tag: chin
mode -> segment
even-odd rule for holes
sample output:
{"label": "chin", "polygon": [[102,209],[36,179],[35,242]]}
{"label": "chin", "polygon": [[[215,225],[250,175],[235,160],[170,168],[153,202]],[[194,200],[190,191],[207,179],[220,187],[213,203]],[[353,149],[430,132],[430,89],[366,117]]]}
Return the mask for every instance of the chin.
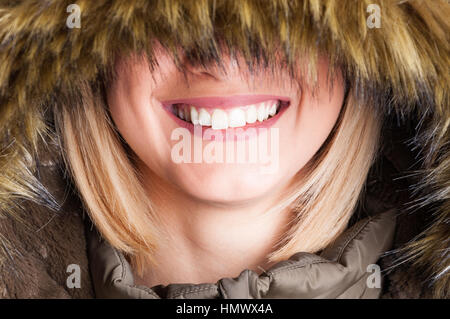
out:
{"label": "chin", "polygon": [[[250,168],[248,166],[240,165],[228,166],[225,164],[203,164],[203,166],[188,172],[183,172],[173,180],[182,191],[194,199],[204,202],[215,203],[218,205],[239,205],[254,200],[259,199],[277,188],[278,182],[277,174],[261,174],[258,166]],[[212,167],[204,167],[208,165],[212,165]]]}

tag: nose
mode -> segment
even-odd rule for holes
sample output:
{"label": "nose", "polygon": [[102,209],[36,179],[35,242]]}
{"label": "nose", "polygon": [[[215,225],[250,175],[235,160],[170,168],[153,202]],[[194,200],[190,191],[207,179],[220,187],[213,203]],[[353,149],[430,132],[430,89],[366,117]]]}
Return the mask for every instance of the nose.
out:
{"label": "nose", "polygon": [[210,66],[206,67],[200,66],[185,65],[185,69],[189,75],[195,78],[200,79],[208,79],[216,81],[220,81],[224,80],[224,75],[220,72],[216,66]]}
{"label": "nose", "polygon": [[192,76],[200,78],[207,78],[223,82],[230,80],[234,76],[238,76],[240,73],[238,62],[234,59],[227,57],[222,57],[220,64],[213,61],[205,65],[194,65],[186,60],[183,66],[184,66],[188,73]]}

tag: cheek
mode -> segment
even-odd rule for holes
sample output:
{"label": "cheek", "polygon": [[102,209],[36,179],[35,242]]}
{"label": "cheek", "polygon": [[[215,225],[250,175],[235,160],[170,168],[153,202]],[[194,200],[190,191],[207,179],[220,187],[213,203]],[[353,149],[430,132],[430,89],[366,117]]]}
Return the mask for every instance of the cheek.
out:
{"label": "cheek", "polygon": [[297,109],[293,109],[291,118],[293,130],[293,134],[290,134],[291,138],[285,138],[282,146],[285,153],[285,158],[289,158],[291,163],[287,164],[294,170],[298,170],[306,164],[316,153],[324,143],[330,134],[338,118],[343,104],[344,96],[344,89],[341,81],[337,80],[333,85],[333,90],[330,90],[324,86],[315,92],[313,97],[311,90],[305,91],[301,98]]}
{"label": "cheek", "polygon": [[167,74],[159,72],[152,74],[146,61],[138,57],[134,57],[127,59],[119,60],[116,66],[118,76],[113,84],[108,90],[107,95],[107,99],[111,116],[113,121],[123,138],[140,159],[155,170],[162,170],[162,159],[166,160],[169,153],[170,156],[170,135],[164,134],[168,129],[168,126],[174,125],[155,100],[154,95],[158,90],[156,90],[157,83],[164,83],[163,78],[168,75],[174,72],[175,67],[168,58],[161,55],[158,60],[160,66],[164,69]]}
{"label": "cheek", "polygon": [[125,84],[119,82],[108,91],[108,103],[111,116],[119,132],[127,143],[140,158],[150,165],[156,168],[160,163],[156,159],[166,152],[171,152],[168,149],[168,143],[166,135],[162,134],[164,122],[160,120],[162,114],[156,114],[160,110],[153,105],[151,97],[148,93],[148,89],[145,90],[139,83],[135,83],[132,90],[127,89],[128,85],[133,85],[133,83]]}

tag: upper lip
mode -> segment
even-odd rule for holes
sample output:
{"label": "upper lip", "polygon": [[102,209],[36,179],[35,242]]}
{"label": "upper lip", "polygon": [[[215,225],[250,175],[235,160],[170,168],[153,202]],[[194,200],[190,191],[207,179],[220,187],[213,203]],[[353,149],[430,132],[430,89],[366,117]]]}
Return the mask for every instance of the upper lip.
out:
{"label": "upper lip", "polygon": [[232,96],[210,96],[204,97],[182,98],[170,100],[166,100],[161,102],[163,106],[169,106],[175,104],[185,104],[192,105],[197,107],[210,108],[220,108],[224,109],[229,108],[254,104],[259,103],[270,100],[279,100],[283,102],[289,102],[291,99],[285,96],[269,95],[236,95]]}

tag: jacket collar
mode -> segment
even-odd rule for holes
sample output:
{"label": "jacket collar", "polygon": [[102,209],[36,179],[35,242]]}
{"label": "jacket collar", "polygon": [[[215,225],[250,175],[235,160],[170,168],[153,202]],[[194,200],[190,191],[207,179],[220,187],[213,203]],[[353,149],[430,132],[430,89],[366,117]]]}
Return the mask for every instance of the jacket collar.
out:
{"label": "jacket collar", "polygon": [[381,275],[378,267],[374,265],[384,252],[391,248],[395,227],[395,210],[389,210],[378,215],[361,220],[346,231],[331,245],[318,254],[300,252],[293,255],[287,260],[279,262],[260,275],[246,269],[236,278],[222,278],[215,283],[158,285],[150,288],[135,285],[130,265],[121,253],[99,238],[96,231],[88,231],[89,261],[95,291],[97,298],[132,298],[155,299],[164,298],[203,299],[222,298],[226,299],[281,298],[377,298],[381,291]]}

